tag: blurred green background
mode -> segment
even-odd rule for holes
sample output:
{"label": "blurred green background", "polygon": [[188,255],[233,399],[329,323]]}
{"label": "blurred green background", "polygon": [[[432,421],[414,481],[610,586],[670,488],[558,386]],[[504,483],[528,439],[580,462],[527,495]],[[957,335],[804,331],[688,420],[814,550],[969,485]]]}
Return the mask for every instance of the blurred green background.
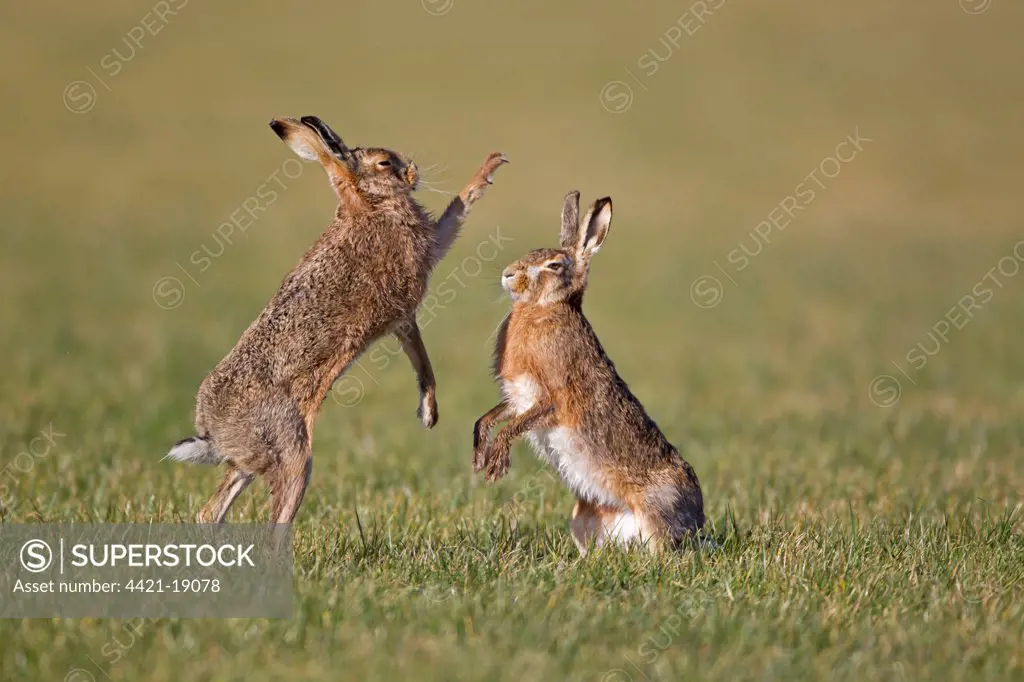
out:
{"label": "blurred green background", "polygon": [[[831,3],[725,1],[617,3],[439,0],[359,3],[107,2],[100,4],[5,3],[0,11],[2,163],[0,467],[5,467],[4,522],[191,520],[217,483],[218,472],[159,463],[169,443],[192,433],[193,393],[329,221],[335,204],[320,169],[298,164],[266,125],[271,116],[319,114],[352,145],[382,145],[411,155],[425,171],[421,202],[437,211],[458,191],[490,150],[510,157],[430,287],[450,287],[423,331],[439,380],[440,424],[428,434],[415,422],[415,382],[404,356],[370,355],[325,405],[316,433],[313,481],[297,525],[297,617],[291,621],[161,621],[142,625],[116,664],[100,652],[126,625],[101,619],[0,623],[0,678],[61,680],[83,665],[95,679],[203,680],[326,679],[693,679],[1024,676],[1021,526],[1022,317],[1020,183],[1024,178],[1024,5],[1008,0]],[[611,237],[595,263],[585,309],[619,371],[699,474],[723,552],[672,559],[621,556],[579,560],[565,530],[572,499],[520,444],[507,480],[489,487],[469,472],[471,424],[498,396],[488,372],[492,333],[507,309],[496,281],[503,266],[533,248],[555,244],[561,198],[570,188],[616,200]],[[9,464],[48,423],[67,436],[55,453],[22,472]],[[784,229],[758,227],[809,182],[816,192]],[[641,647],[676,612],[685,626],[652,663]],[[265,488],[239,501],[233,520],[265,519]],[[862,150],[835,163],[837,145],[859,133]],[[377,540],[357,543],[355,509]]]}

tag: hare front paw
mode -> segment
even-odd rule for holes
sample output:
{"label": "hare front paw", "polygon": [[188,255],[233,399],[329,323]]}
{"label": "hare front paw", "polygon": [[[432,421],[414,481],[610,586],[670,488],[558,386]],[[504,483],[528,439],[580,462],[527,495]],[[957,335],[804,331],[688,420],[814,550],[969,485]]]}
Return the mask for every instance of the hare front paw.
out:
{"label": "hare front paw", "polygon": [[499,480],[506,475],[510,467],[510,446],[494,445],[486,455],[486,480],[493,483]]}
{"label": "hare front paw", "polygon": [[478,171],[467,189],[468,193],[467,199],[469,204],[471,204],[478,200],[483,194],[487,186],[493,184],[493,175],[495,171],[509,161],[503,153],[495,152],[489,155]]}
{"label": "hare front paw", "polygon": [[417,416],[426,429],[430,429],[434,427],[438,420],[438,409],[435,395],[431,392],[423,396],[417,411]]}
{"label": "hare front paw", "polygon": [[478,172],[478,176],[487,184],[493,184],[493,174],[500,166],[509,162],[508,158],[503,153],[497,152],[493,152],[488,157]]}
{"label": "hare front paw", "polygon": [[478,445],[474,445],[472,464],[472,471],[475,473],[479,473],[483,471],[486,465],[487,459],[487,443]]}
{"label": "hare front paw", "polygon": [[484,425],[484,418],[480,418],[474,425],[473,432],[473,448],[472,469],[475,474],[484,471],[487,461],[490,444],[490,439],[489,428]]}

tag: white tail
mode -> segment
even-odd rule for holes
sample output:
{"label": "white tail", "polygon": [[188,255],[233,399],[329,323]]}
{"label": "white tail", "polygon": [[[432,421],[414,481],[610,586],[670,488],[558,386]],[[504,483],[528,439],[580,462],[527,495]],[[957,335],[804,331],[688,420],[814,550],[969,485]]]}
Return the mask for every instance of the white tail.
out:
{"label": "white tail", "polygon": [[203,464],[216,465],[222,463],[222,458],[216,451],[212,443],[208,438],[192,437],[181,440],[175,444],[163,459],[171,459],[196,464]]}

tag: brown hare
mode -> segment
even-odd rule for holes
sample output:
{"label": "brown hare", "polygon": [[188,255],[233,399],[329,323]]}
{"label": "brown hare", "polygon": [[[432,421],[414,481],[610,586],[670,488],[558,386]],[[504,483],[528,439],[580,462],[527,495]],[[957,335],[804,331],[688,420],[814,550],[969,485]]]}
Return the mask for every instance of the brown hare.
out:
{"label": "brown hare", "polygon": [[[536,249],[504,270],[500,284],[515,302],[497,335],[494,372],[501,385],[503,400],[475,422],[473,471],[486,471],[487,480],[496,481],[508,472],[511,441],[525,434],[539,456],[554,466],[577,498],[569,528],[581,553],[607,542],[626,544],[637,542],[673,549],[704,526],[703,495],[695,472],[668,441],[620,377],[581,309],[591,258],[605,242],[613,215],[611,198],[599,199],[579,223],[579,192],[570,192],[564,201],[559,249]],[[497,421],[508,421],[491,440],[489,431]]]}
{"label": "brown hare", "polygon": [[300,119],[284,118],[272,120],[269,126],[301,159],[320,161],[339,199],[335,219],[284,280],[276,294],[227,355],[203,381],[198,391],[195,424],[198,436],[179,441],[168,454],[169,458],[198,463],[225,464],[228,469],[216,493],[199,514],[199,522],[218,523],[224,520],[233,502],[257,475],[265,476],[272,494],[271,523],[285,524],[294,520],[310,478],[312,437],[317,411],[333,383],[373,341],[387,334],[397,335],[418,377],[420,396],[418,415],[425,427],[432,428],[438,419],[433,371],[416,322],[416,309],[425,293],[431,271],[453,244],[472,205],[482,196],[495,171],[508,160],[500,153],[491,154],[470,182],[436,221],[411,197],[418,184],[417,165],[393,151],[379,148],[350,148],[319,118],[308,116]]}

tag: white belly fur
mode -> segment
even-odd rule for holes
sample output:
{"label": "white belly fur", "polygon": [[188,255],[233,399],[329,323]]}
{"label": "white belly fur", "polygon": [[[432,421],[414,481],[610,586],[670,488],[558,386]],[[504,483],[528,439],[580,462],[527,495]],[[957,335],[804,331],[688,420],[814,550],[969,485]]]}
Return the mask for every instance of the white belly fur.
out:
{"label": "white belly fur", "polygon": [[624,510],[604,525],[604,531],[611,540],[619,544],[628,544],[634,542],[643,542],[643,538],[639,524],[632,511]]}
{"label": "white belly fur", "polygon": [[[573,430],[565,427],[532,430],[526,435],[537,455],[551,464],[559,473],[566,484],[578,497],[595,503],[618,507],[625,506],[604,484],[602,475],[582,441]],[[538,384],[528,375],[520,375],[514,379],[504,381],[502,389],[506,399],[517,415],[524,413],[534,405],[540,392]],[[629,520],[623,519],[621,532],[633,526],[631,513]]]}

